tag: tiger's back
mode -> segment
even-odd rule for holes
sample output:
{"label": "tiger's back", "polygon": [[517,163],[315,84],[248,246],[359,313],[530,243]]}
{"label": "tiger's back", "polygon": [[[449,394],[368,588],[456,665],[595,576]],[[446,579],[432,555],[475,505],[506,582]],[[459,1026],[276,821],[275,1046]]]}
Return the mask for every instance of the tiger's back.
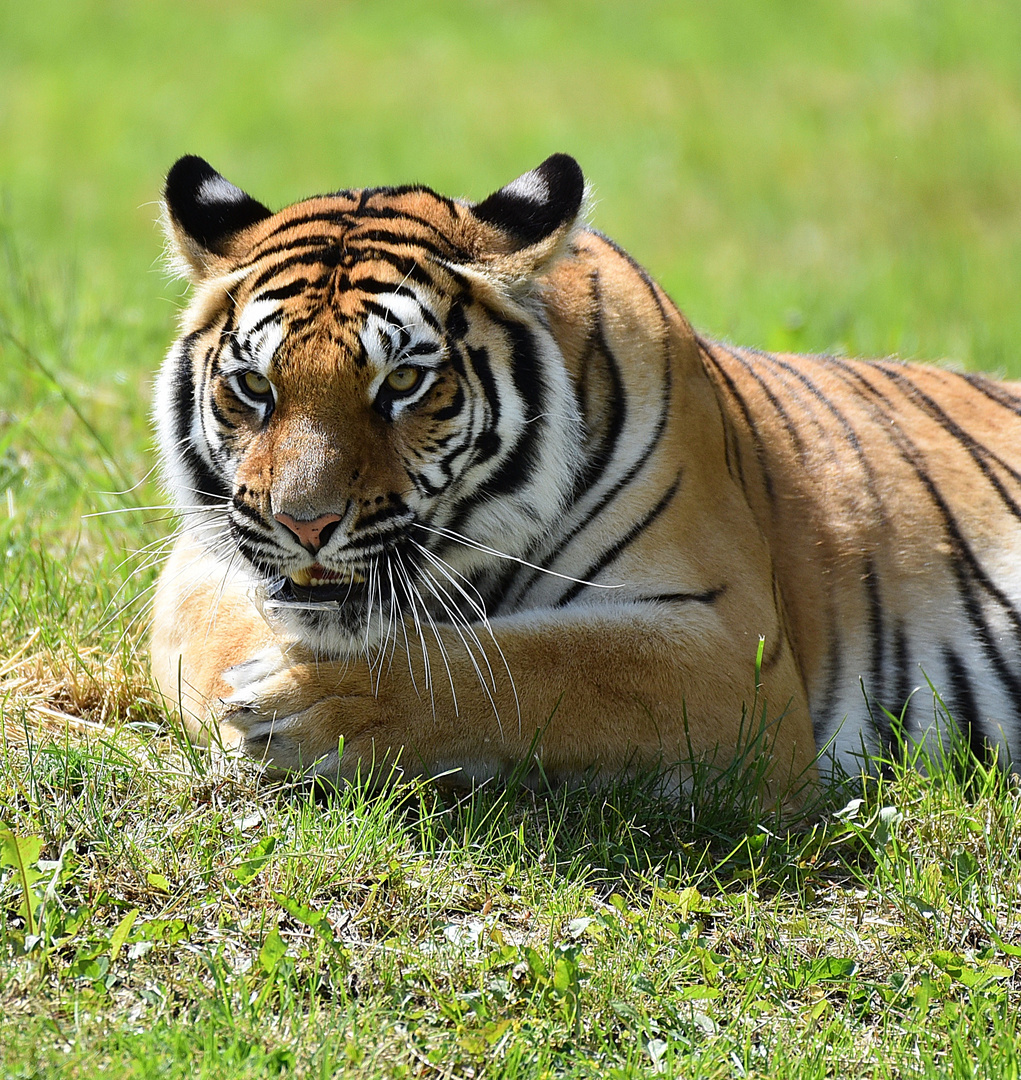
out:
{"label": "tiger's back", "polygon": [[704,342],[707,367],[716,381],[732,424],[729,466],[740,480],[770,545],[794,643],[805,678],[817,739],[848,762],[855,753],[885,751],[891,742],[891,712],[909,738],[937,737],[949,713],[981,755],[986,744],[997,746],[1006,761],[1010,735],[1016,742],[1021,705],[1021,399],[1018,386],[928,365],[819,356],[776,355]]}

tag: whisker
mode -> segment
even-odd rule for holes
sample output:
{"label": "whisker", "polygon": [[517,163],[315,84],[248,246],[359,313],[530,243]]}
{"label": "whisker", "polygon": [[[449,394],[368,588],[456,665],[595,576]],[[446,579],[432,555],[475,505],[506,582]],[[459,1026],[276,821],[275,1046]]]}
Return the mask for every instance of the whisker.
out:
{"label": "whisker", "polygon": [[456,602],[445,589],[428,570],[421,568],[421,574],[429,586],[430,590],[439,602],[446,612],[452,625],[457,629],[459,623],[476,643],[486,663],[493,686],[496,691],[496,680],[484,648],[474,629],[457,607]]}
{"label": "whisker", "polygon": [[139,488],[158,470],[159,466],[157,461],[145,474],[145,475],[132,486],[122,491],[99,491],[98,494],[118,497],[130,494]]}
{"label": "whisker", "polygon": [[[419,549],[425,557],[429,559],[451,584],[455,588],[464,596],[466,600],[479,614],[481,621],[498,653],[509,681],[514,699],[519,731],[521,727],[521,708],[513,673],[502,648],[493,630],[480,593],[462,574],[435,554],[413,540],[414,547]],[[468,592],[452,575],[459,577],[478,599],[475,602]]]}
{"label": "whisker", "polygon": [[[485,692],[496,717],[502,738],[503,734],[502,722],[493,692],[496,688],[493,674],[481,642],[468,625],[464,623],[466,631],[478,646],[494,682],[493,691],[491,691],[466,637],[458,624],[458,615],[445,602],[440,594],[441,588],[434,580],[429,572],[423,569],[421,573],[424,581],[450,618],[450,624],[460,639],[467,655],[472,664],[480,684]],[[455,702],[455,715],[457,714]]]}
{"label": "whisker", "polygon": [[419,591],[419,597],[423,600],[422,611],[436,641],[446,671],[451,692],[455,717],[459,715],[459,711],[454,683],[449,663],[447,652],[436,624],[431,615],[427,606]]}
{"label": "whisker", "polygon": [[[421,698],[413,668],[410,642],[408,634],[407,621],[402,615],[399,620],[405,644],[405,649],[410,677],[417,696]],[[405,592],[408,592],[401,578],[402,568],[392,562],[388,562],[388,572],[390,580],[392,598],[396,597],[396,590],[394,582],[395,573],[399,582],[400,580]]]}
{"label": "whisker", "polygon": [[190,514],[209,513],[223,514],[225,507],[215,506],[205,506],[200,504],[179,506],[171,504],[136,506],[124,507],[92,512],[80,515],[82,520],[137,512],[164,511],[173,516],[186,516]]}
{"label": "whisker", "polygon": [[518,557],[506,553],[447,529],[427,526],[419,522],[414,522],[415,526],[425,531],[460,543],[464,545],[495,557],[511,561],[556,578],[595,588],[610,589],[624,588],[625,583],[607,584],[593,582],[556,572]]}
{"label": "whisker", "polygon": [[[97,627],[97,633],[112,625],[117,618],[124,615],[135,604],[144,598],[145,602],[139,610],[131,618],[118,640],[118,648],[139,620],[145,616],[154,603],[158,579],[154,581],[132,596],[112,612],[108,618]],[[154,552],[151,559],[135,573],[142,572],[156,564],[177,539],[176,535],[171,535],[160,541],[165,545],[164,550]],[[209,552],[218,559],[226,556],[233,550],[228,537]],[[207,553],[204,551],[180,568],[174,579],[178,578],[189,570],[191,565]],[[125,580],[100,617],[108,612],[118,597],[130,582]],[[197,583],[194,587],[178,601],[179,606],[200,587],[201,583]],[[219,551],[220,546],[225,550]]]}
{"label": "whisker", "polygon": [[240,553],[235,547],[229,558],[223,574],[218,585],[216,594],[211,606],[205,635],[203,641],[204,647],[208,642],[209,635],[215,626],[219,612],[219,606],[226,588],[228,579],[233,572],[235,562]]}
{"label": "whisker", "polygon": [[[155,602],[156,590],[159,581],[154,581],[143,590],[132,597],[115,611],[100,629],[104,628],[112,624],[117,618],[126,614],[130,607],[144,598],[144,602],[128,622],[118,639],[117,645],[119,649],[138,623],[150,613]],[[178,608],[201,587],[202,582],[196,582],[191,589],[178,598],[177,603]],[[197,561],[198,556],[195,560],[181,567],[175,575],[172,581],[186,574],[193,562]],[[167,539],[174,540],[174,536]]]}
{"label": "whisker", "polygon": [[403,558],[398,550],[395,554],[401,571],[403,587],[408,598],[415,629],[419,639],[422,652],[424,673],[424,681],[430,695],[432,715],[435,721],[435,700],[431,676],[431,664],[423,630],[418,615],[416,599],[424,605],[424,601],[403,564]]}
{"label": "whisker", "polygon": [[[384,660],[390,640],[391,630],[394,630],[394,648],[396,644],[396,629],[394,625],[395,613],[395,596],[392,586],[392,575],[390,575],[390,611],[385,633],[384,633],[380,649],[375,692],[378,697],[384,666]],[[388,673],[392,662],[393,652],[391,652],[390,660],[385,663]],[[380,596],[380,613],[382,622],[382,590]],[[389,575],[389,564],[387,560],[386,564]]]}
{"label": "whisker", "polygon": [[370,639],[372,623],[372,617],[375,589],[376,561],[374,557],[368,566],[367,583],[366,618],[365,622],[364,651],[369,665],[370,673],[373,669],[374,665],[371,655]]}

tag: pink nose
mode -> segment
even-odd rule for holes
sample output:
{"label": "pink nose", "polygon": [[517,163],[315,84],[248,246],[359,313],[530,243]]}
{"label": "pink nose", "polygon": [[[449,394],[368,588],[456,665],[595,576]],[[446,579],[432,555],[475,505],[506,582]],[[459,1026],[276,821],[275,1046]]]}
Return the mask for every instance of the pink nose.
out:
{"label": "pink nose", "polygon": [[[274,518],[291,531],[306,550],[315,555],[328,540],[333,531],[330,527],[341,520],[340,514],[325,514],[313,520],[302,520],[296,519],[285,513],[277,513]],[[322,536],[325,531],[327,536]]]}

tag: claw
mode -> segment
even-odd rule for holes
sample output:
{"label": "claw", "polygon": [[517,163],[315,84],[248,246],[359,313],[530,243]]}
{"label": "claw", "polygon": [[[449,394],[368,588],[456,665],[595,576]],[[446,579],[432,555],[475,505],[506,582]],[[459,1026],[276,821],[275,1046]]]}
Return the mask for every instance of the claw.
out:
{"label": "claw", "polygon": [[227,712],[234,711],[250,712],[255,710],[259,699],[255,696],[239,692],[227,697],[219,699],[222,706],[224,706]]}
{"label": "claw", "polygon": [[281,649],[271,646],[249,659],[227,669],[222,674],[222,679],[237,691],[243,691],[281,670],[287,664]]}
{"label": "claw", "polygon": [[232,695],[229,697],[219,699],[221,704],[224,708],[225,714],[236,711],[239,712],[249,712],[255,710],[257,703],[257,699],[253,697],[243,697],[239,695]]}
{"label": "claw", "polygon": [[269,743],[273,736],[275,727],[280,728],[271,721],[254,724],[244,731],[246,744],[256,743]]}

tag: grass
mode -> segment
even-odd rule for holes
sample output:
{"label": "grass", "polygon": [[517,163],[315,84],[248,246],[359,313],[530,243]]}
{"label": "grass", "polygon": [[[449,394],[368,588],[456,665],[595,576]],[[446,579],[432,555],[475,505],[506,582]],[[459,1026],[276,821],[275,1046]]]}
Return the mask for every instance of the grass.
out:
{"label": "grass", "polygon": [[701,329],[753,345],[944,358],[1021,377],[1021,188],[1021,18],[1005,1],[804,5],[571,2],[297,3],[39,3],[3,6],[0,16],[0,363],[0,1064],[4,1075],[385,1076],[1018,1076],[1021,1002],[1021,869],[1017,783],[972,763],[929,775],[896,766],[841,812],[839,801],[796,830],[732,798],[741,776],[671,806],[637,783],[585,794],[487,790],[460,804],[418,786],[378,798],[273,786],[253,767],[191,751],[164,720],[141,660],[145,603],[167,522],[154,481],[147,414],[152,375],[171,336],[181,287],[162,281],[153,202],[164,171],[181,152],[199,152],[270,205],[343,185],[421,180],[478,198],[559,148],[576,154],[595,186],[595,222],[649,266]]}
{"label": "grass", "polygon": [[[869,788],[864,799],[802,831],[788,832],[760,820],[743,833],[681,817],[636,787],[621,786],[601,799],[482,792],[467,802],[446,804],[430,788],[397,789],[372,801],[355,789],[323,794],[270,787],[247,765],[191,759],[174,741],[122,729],[116,742],[77,736],[8,750],[4,770],[22,778],[2,860],[13,868],[5,892],[9,915],[0,944],[10,957],[1,980],[6,1075],[69,1074],[257,1076],[285,1070],[296,1075],[732,1075],[1011,1076],[1018,1070],[1017,958],[1021,953],[1016,906],[1020,872],[1018,793],[997,773],[980,773],[965,790],[948,771],[929,781],[910,769]],[[34,921],[25,913],[26,879]]]}

